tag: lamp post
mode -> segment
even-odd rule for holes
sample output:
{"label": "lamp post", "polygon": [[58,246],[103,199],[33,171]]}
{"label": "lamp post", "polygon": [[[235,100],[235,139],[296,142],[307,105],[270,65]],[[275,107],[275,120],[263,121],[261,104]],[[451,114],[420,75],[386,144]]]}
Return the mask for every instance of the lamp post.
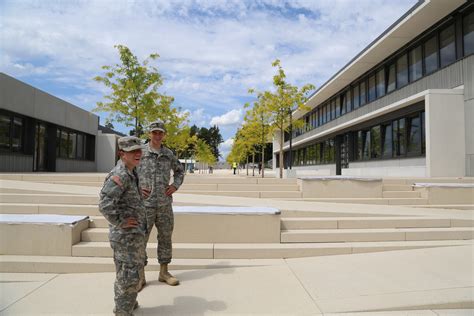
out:
{"label": "lamp post", "polygon": [[292,112],[290,108],[289,111],[290,118],[290,122],[289,145],[289,170],[293,169],[292,168]]}

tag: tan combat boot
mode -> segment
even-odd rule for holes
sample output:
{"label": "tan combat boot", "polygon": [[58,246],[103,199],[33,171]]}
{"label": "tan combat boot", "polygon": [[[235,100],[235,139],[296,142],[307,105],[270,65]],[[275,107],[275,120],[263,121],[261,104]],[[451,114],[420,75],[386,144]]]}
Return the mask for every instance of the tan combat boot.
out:
{"label": "tan combat boot", "polygon": [[174,286],[179,285],[179,280],[172,275],[168,272],[168,264],[161,264],[160,267],[159,279],[157,279],[161,282],[165,282],[169,285]]}
{"label": "tan combat boot", "polygon": [[137,288],[137,292],[139,292],[145,287],[146,283],[145,275],[145,271],[144,266],[143,268],[139,270],[139,282]]}

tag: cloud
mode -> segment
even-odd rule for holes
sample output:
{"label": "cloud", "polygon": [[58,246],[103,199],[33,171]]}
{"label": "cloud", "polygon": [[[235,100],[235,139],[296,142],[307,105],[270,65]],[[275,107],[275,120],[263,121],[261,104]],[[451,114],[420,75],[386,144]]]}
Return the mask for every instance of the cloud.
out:
{"label": "cloud", "polygon": [[232,138],[228,138],[230,139],[227,139],[222,143],[219,145],[219,150],[221,154],[225,161],[225,159],[227,156],[229,154],[234,142],[234,139]]}
{"label": "cloud", "polygon": [[242,109],[234,109],[220,116],[215,116],[211,118],[210,124],[211,126],[216,125],[220,126],[235,125],[239,123],[240,123],[242,114]]}

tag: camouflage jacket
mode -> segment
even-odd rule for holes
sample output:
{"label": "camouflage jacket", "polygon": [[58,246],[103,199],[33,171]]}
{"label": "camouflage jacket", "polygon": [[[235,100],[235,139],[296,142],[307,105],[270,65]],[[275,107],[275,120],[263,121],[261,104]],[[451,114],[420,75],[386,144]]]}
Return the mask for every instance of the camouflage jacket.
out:
{"label": "camouflage jacket", "polygon": [[159,205],[167,205],[172,203],[172,197],[165,195],[166,188],[170,185],[171,170],[173,172],[173,181],[172,185],[178,190],[184,179],[184,170],[181,164],[170,149],[163,146],[157,151],[151,148],[149,143],[142,150],[143,153],[141,161],[137,171],[139,176],[142,187],[147,188],[151,190],[150,196],[145,201],[145,206],[155,208]]}
{"label": "camouflage jacket", "polygon": [[[110,172],[107,176],[100,194],[99,210],[104,216],[110,224],[109,225],[110,230],[109,239],[117,241],[124,235],[136,233],[144,235],[146,231],[147,225],[144,202],[139,187],[139,179],[135,168],[132,172],[128,170],[126,166],[119,160],[116,166]],[[127,217],[134,217],[137,221],[139,226],[135,228],[120,228]]]}

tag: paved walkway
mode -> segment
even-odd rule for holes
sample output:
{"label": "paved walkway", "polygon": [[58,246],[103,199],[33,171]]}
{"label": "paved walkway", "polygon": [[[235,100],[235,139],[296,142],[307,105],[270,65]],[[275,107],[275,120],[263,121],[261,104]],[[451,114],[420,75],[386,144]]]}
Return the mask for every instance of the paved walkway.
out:
{"label": "paved walkway", "polygon": [[[140,308],[136,311],[136,315],[328,315],[336,313],[371,311],[370,315],[474,315],[474,246],[459,246],[455,247],[398,251],[376,253],[262,261],[263,265],[233,266],[232,261],[215,260],[216,269],[212,263],[208,269],[174,271],[183,284],[177,287],[170,287],[157,281],[157,272],[146,272],[149,284],[139,295]],[[64,274],[8,274],[0,274],[0,315],[110,315],[113,307],[113,289],[114,273]]]}

